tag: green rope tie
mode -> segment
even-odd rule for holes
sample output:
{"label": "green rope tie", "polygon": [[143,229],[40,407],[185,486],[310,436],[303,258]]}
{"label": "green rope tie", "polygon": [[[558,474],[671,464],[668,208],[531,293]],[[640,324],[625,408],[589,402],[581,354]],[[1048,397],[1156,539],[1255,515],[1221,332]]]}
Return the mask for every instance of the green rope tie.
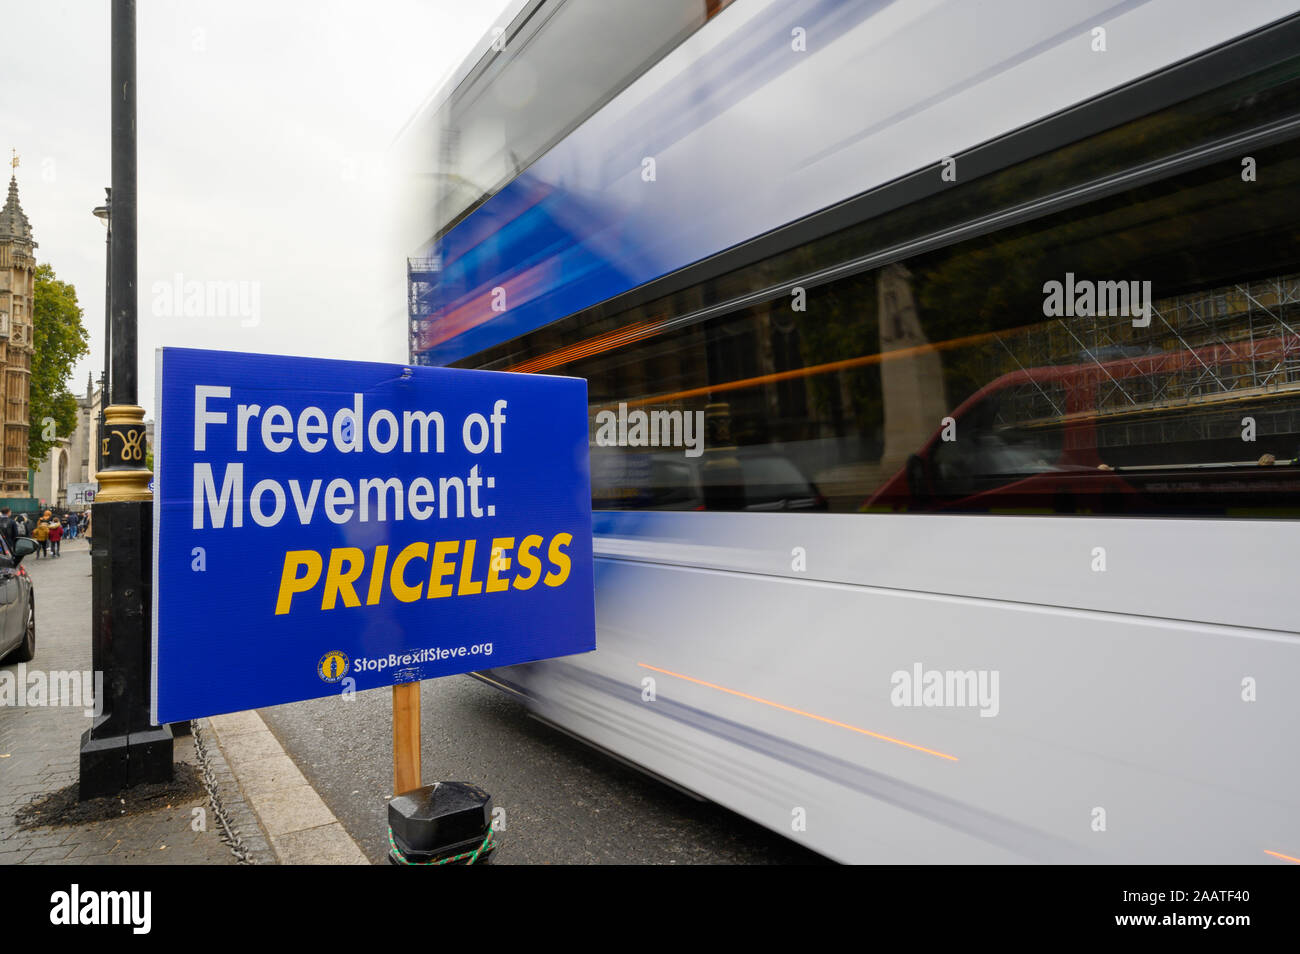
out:
{"label": "green rope tie", "polygon": [[474,864],[481,855],[485,855],[497,846],[490,829],[481,845],[473,850],[453,856],[422,862],[408,860],[396,843],[391,826],[388,829],[388,840],[393,853],[399,864],[417,866],[440,865],[449,864],[468,858],[467,864]]}

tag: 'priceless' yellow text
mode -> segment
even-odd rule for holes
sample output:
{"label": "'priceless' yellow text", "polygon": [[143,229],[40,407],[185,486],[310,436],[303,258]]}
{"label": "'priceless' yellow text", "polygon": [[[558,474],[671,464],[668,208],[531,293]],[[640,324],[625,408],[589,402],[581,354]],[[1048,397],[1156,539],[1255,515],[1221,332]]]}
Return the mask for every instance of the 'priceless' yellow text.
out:
{"label": "'priceless' yellow text", "polygon": [[[334,548],[326,554],[315,550],[286,551],[274,614],[289,614],[294,596],[309,593],[320,584],[320,610],[363,605],[378,605],[385,592],[402,602],[531,589],[540,582],[548,587],[560,587],[570,576],[571,561],[566,549],[573,541],[570,533],[557,533],[545,547],[542,535],[526,535],[515,549],[516,538],[493,538],[489,546],[480,549],[477,539],[410,543],[389,559],[389,545],[379,545],[370,555],[358,548]],[[543,566],[542,551],[549,566]]]}

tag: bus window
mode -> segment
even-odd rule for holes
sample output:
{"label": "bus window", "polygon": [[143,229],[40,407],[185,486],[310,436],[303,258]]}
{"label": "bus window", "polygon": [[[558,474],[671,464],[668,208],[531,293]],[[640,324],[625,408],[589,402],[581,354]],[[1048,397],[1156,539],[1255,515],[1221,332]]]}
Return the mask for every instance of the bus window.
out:
{"label": "bus window", "polygon": [[[1181,166],[1181,171],[1018,219],[992,218],[1047,184],[1070,196],[1067,171],[1084,183],[1216,135],[1265,113],[1291,113],[1300,101],[1300,72],[1277,68],[1266,77],[1218,90],[809,242],[804,246],[618,313],[602,310],[569,318],[480,358],[491,367],[586,377],[593,409],[621,406],[706,417],[706,442],[697,455],[663,450],[664,465],[635,479],[592,473],[596,506],[725,510],[776,508],[871,512],[955,511],[1300,517],[1300,234],[1294,227],[1294,196],[1300,184],[1300,139],[1252,147],[1253,159],[1270,174],[1243,182],[1238,154]],[[886,238],[916,252],[802,287],[796,278],[878,250]],[[729,310],[710,307],[721,289],[769,288],[779,279],[797,290]],[[944,234],[958,223],[970,238],[927,245],[917,234]],[[618,446],[602,450],[633,459],[644,450]]]}

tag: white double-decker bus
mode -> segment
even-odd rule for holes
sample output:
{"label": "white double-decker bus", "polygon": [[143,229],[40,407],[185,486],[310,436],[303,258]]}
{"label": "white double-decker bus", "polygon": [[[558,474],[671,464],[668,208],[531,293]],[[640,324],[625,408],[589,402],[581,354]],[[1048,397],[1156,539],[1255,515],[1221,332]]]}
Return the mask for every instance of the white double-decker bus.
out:
{"label": "white double-decker bus", "polygon": [[1040,862],[1289,863],[1300,859],[1300,218],[1300,15],[1282,0],[988,0],[655,0],[525,0],[406,129],[412,362],[584,377],[589,385],[597,566],[597,652],[480,674],[565,731],[835,859],[859,862]]}

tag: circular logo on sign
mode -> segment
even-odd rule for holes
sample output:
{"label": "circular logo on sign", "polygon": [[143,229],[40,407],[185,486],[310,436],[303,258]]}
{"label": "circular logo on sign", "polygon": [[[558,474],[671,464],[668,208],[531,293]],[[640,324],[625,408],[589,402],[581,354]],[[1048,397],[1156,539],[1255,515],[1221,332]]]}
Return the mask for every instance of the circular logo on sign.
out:
{"label": "circular logo on sign", "polygon": [[317,667],[320,678],[328,683],[336,683],[343,679],[346,675],[350,664],[349,657],[341,651],[330,651],[321,657]]}

